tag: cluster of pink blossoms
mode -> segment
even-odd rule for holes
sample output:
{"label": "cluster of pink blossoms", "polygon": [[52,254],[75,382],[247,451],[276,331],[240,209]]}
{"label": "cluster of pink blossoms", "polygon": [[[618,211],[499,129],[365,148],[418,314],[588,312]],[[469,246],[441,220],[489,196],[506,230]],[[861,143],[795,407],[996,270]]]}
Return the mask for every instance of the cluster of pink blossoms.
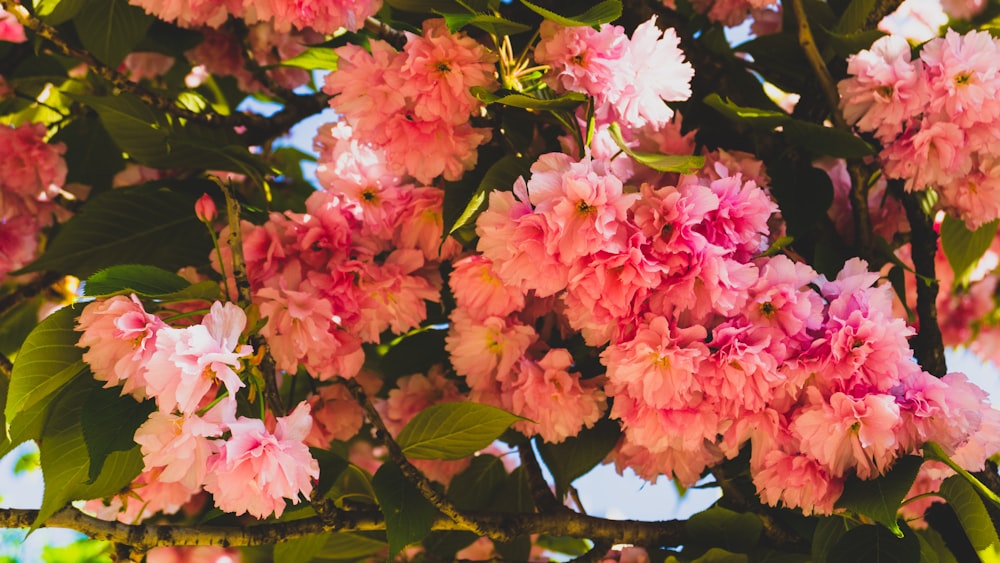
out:
{"label": "cluster of pink blossoms", "polygon": [[55,221],[68,218],[68,212],[54,202],[62,194],[68,169],[63,156],[67,147],[61,143],[53,144],[45,143],[46,127],[42,124],[28,124],[16,127],[0,126],[0,281],[8,272],[21,268],[34,259],[37,251],[39,231]]}
{"label": "cluster of pink blossoms", "polygon": [[987,32],[970,31],[964,36],[950,29],[944,38],[935,38],[923,45],[919,59],[912,61],[910,44],[900,36],[886,36],[848,59],[848,71],[852,76],[838,84],[845,118],[860,131],[872,133],[884,146],[880,156],[887,177],[904,179],[907,191],[934,189],[939,193],[941,208],[959,217],[972,229],[1000,217],[1000,161],[997,157],[997,140],[1000,129],[1000,71],[995,63],[1000,55],[1000,43]]}
{"label": "cluster of pink blossoms", "polygon": [[565,27],[546,20],[540,27],[541,39],[535,48],[534,57],[538,63],[551,66],[551,72],[545,77],[556,92],[582,92],[594,98],[596,118],[600,124],[618,120],[632,128],[641,128],[648,125],[655,130],[667,124],[674,112],[665,102],[686,100],[691,95],[690,84],[694,72],[679,47],[679,40],[673,28],[658,29],[655,17],[638,26],[630,39],[622,27],[604,23],[597,31],[590,27]]}
{"label": "cluster of pink blossoms", "polygon": [[[906,342],[912,331],[892,313],[893,293],[860,261],[849,262],[835,281],[783,256],[761,257],[775,205],[760,187],[717,163],[698,176],[683,176],[674,185],[627,187],[610,162],[586,157],[578,162],[561,153],[539,157],[528,181],[518,180],[512,192],[494,192],[477,225],[480,256],[457,263],[451,284],[457,303],[447,344],[456,371],[467,378],[474,400],[493,402],[521,415],[527,411],[517,394],[526,361],[535,363],[552,391],[535,383],[529,401],[533,410],[573,419],[562,427],[550,419],[536,431],[549,441],[558,441],[597,420],[605,393],[615,401],[610,415],[621,422],[625,434],[613,456],[619,468],[630,467],[648,480],[665,473],[691,485],[707,468],[750,445],[752,476],[763,501],[829,514],[849,475],[871,479],[885,473],[901,455],[918,452],[924,442],[937,441],[949,452],[988,438],[982,430],[1000,418],[961,373],[937,379],[919,369]],[[607,346],[599,358],[608,370],[602,378],[583,379],[566,351],[544,344],[578,330],[589,346]],[[539,310],[556,312],[539,323]]]}
{"label": "cluster of pink blossoms", "polygon": [[357,30],[363,27],[366,18],[375,14],[381,8],[382,0],[130,0],[130,4],[138,6],[162,19],[186,27],[220,27],[230,16],[244,19],[247,23],[270,22],[278,32],[286,32],[293,28],[301,29],[310,28],[321,33],[332,33],[341,28]]}
{"label": "cluster of pink blossoms", "polygon": [[141,301],[134,295],[113,297],[88,304],[80,315],[77,328],[81,333],[78,345],[89,349],[82,355],[96,378],[139,399],[153,398],[158,408],[134,434],[143,454],[144,469],[129,491],[107,504],[93,500],[87,507],[101,515],[127,522],[138,521],[160,511],[174,513],[203,490],[212,493],[217,508],[240,515],[247,512],[258,518],[282,514],[287,499],[297,504],[301,495],[308,497],[319,471],[304,442],[312,427],[309,404],[301,403],[288,415],[266,425],[262,420],[236,416],[236,392],[245,385],[238,375],[254,349],[240,342],[248,319],[236,304],[215,302],[199,323],[172,328],[157,316],[146,312]]}
{"label": "cluster of pink blossoms", "polygon": [[328,74],[323,91],[334,97],[329,102],[344,118],[359,141],[383,150],[393,174],[410,176],[425,184],[442,175],[448,180],[457,180],[477,163],[477,148],[491,138],[491,129],[472,126],[469,117],[479,115],[482,105],[470,92],[471,87],[496,88],[495,55],[470,37],[449,32],[443,20],[426,20],[421,36],[407,33],[407,43],[400,53],[383,40],[370,40],[370,52],[357,45],[348,45],[335,50],[339,58],[337,72]]}

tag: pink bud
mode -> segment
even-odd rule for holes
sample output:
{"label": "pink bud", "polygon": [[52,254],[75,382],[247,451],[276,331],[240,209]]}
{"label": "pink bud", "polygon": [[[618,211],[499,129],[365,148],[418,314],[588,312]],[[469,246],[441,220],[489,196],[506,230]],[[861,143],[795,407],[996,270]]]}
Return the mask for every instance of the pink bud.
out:
{"label": "pink bud", "polygon": [[201,196],[195,204],[195,212],[197,216],[202,222],[207,223],[214,221],[218,214],[214,200],[206,193]]}

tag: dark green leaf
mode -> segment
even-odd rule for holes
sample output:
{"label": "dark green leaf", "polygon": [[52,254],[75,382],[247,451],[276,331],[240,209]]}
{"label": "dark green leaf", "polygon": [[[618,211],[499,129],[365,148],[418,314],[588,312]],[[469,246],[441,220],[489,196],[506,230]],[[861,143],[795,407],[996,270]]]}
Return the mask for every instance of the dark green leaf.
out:
{"label": "dark green leaf", "polygon": [[638,162],[652,169],[662,172],[676,172],[684,174],[691,174],[701,169],[704,165],[705,160],[703,156],[680,155],[667,155],[632,151],[626,144],[622,136],[620,126],[616,123],[612,123],[608,128],[612,138],[621,150]]}
{"label": "dark green leaf", "polygon": [[507,35],[514,35],[530,31],[532,27],[498,16],[482,14],[470,15],[463,14],[459,15],[453,14],[447,14],[445,17],[449,28],[453,33],[466,26],[470,25],[480,29],[497,37],[501,37]]}
{"label": "dark green leaf", "polygon": [[758,542],[763,526],[759,518],[753,514],[736,512],[717,506],[691,516],[685,524],[685,529],[691,542],[703,546],[721,547],[729,551],[745,552],[754,547]]}
{"label": "dark green leaf", "polygon": [[500,436],[514,422],[524,419],[493,406],[468,402],[449,402],[436,404],[422,411],[407,424],[397,437],[397,441],[405,454],[413,459],[438,459],[453,460],[466,457],[486,447]]}
{"label": "dark green leaf", "polygon": [[710,94],[703,102],[734,122],[747,124],[760,133],[775,133],[779,131],[785,136],[791,145],[800,146],[814,154],[848,158],[857,158],[874,154],[874,148],[862,139],[847,131],[798,120],[782,112],[749,107],[742,107],[722,98],[717,94]]}
{"label": "dark green leaf", "polygon": [[692,563],[749,563],[749,559],[747,555],[742,553],[735,553],[719,548],[711,548],[703,554],[692,561]]}
{"label": "dark green leaf", "polygon": [[86,398],[93,389],[100,387],[100,383],[92,378],[79,378],[62,390],[52,405],[51,415],[46,423],[41,439],[41,464],[45,485],[41,508],[32,527],[37,528],[50,516],[71,501],[109,496],[118,492],[139,474],[143,466],[142,456],[138,446],[126,451],[114,452],[108,457],[100,474],[93,483],[88,483],[90,461],[82,430],[81,420]]}
{"label": "dark green leaf", "polygon": [[191,264],[193,260],[206,264],[212,245],[209,235],[194,213],[194,202],[200,194],[183,194],[153,185],[108,191],[90,200],[83,211],[65,224],[42,256],[23,270],[27,272],[45,270],[52,270],[85,278],[102,269],[122,263],[150,264],[172,271]]}
{"label": "dark green leaf", "polygon": [[34,0],[33,4],[36,15],[40,16],[46,23],[53,26],[57,26],[71,19],[77,15],[86,4],[86,0]]}
{"label": "dark green leaf", "polygon": [[904,538],[898,538],[884,526],[864,525],[848,531],[830,551],[826,559],[827,563],[912,563],[919,560],[920,554],[920,544],[913,532],[907,529]]}
{"label": "dark green leaf", "polygon": [[281,66],[286,66],[299,68],[307,70],[322,70],[335,71],[337,68],[338,56],[332,49],[324,47],[310,47],[303,52],[296,56],[281,62]]}
{"label": "dark green leaf", "polygon": [[870,47],[873,42],[887,33],[877,29],[842,34],[832,33],[827,33],[827,49],[831,58],[835,57],[843,59],[862,50]]}
{"label": "dark green leaf", "polygon": [[870,480],[863,480],[853,477],[847,480],[842,494],[835,506],[866,516],[887,527],[897,537],[903,537],[903,532],[897,524],[897,513],[900,506],[915,479],[923,459],[915,456],[907,456],[897,461],[894,467],[884,476]]}
{"label": "dark green leaf", "polygon": [[79,308],[65,308],[54,313],[41,322],[29,335],[15,360],[4,412],[7,425],[12,424],[20,412],[30,409],[40,402],[47,399],[87,369],[82,359],[83,349],[76,346],[80,334],[73,329]]}
{"label": "dark green leaf", "polygon": [[811,553],[814,563],[826,563],[828,554],[832,549],[848,531],[848,526],[846,520],[839,516],[828,516],[819,520],[813,535],[811,547]]}
{"label": "dark green leaf", "polygon": [[575,92],[569,92],[558,97],[549,99],[536,97],[520,93],[502,93],[498,95],[478,86],[470,89],[471,93],[481,101],[487,104],[497,104],[531,110],[546,110],[550,111],[563,110],[573,110],[587,100],[586,95]]}
{"label": "dark green leaf", "polygon": [[469,467],[452,479],[448,489],[448,496],[460,510],[482,510],[491,508],[492,503],[506,480],[507,474],[500,459],[492,455],[484,454],[473,458]]}
{"label": "dark green leaf", "polygon": [[388,546],[385,542],[355,533],[335,533],[326,535],[327,539],[322,549],[317,556],[335,559],[361,559],[375,554],[383,550]]}
{"label": "dark green leaf", "polygon": [[67,147],[66,158],[68,171],[67,182],[78,182],[94,187],[90,197],[111,188],[113,176],[125,166],[122,152],[115,144],[97,117],[89,115],[78,117],[60,129],[51,142],[64,142]]}
{"label": "dark green leaf", "polygon": [[1000,539],[991,519],[982,500],[971,485],[961,475],[955,475],[945,480],[942,484],[940,490],[940,495],[944,497],[957,516],[974,549],[983,561],[1000,561]]}
{"label": "dark green leaf", "polygon": [[876,4],[876,0],[852,0],[841,15],[833,31],[841,34],[845,34],[857,31],[862,29],[867,19],[872,12]]}
{"label": "dark green leaf", "polygon": [[569,438],[558,444],[538,442],[538,449],[543,460],[554,478],[557,498],[562,499],[573,481],[588,472],[605,458],[618,442],[621,432],[618,422],[603,418],[591,428],[582,430],[578,436]]}
{"label": "dark green leaf", "polygon": [[165,116],[155,111],[139,99],[129,95],[106,96],[102,97],[67,94],[74,100],[92,107],[98,114],[105,129],[121,150],[142,163],[152,166],[161,159],[167,150],[166,139],[170,132],[170,123]]}
{"label": "dark green leaf", "polygon": [[81,424],[90,462],[88,483],[92,483],[99,475],[108,456],[115,451],[127,451],[136,446],[133,437],[137,429],[148,420],[149,416],[155,409],[155,403],[151,400],[139,403],[130,396],[122,396],[118,387],[93,389],[85,399],[86,405],[81,418]]}
{"label": "dark green leaf", "polygon": [[203,281],[191,285],[178,291],[154,296],[157,301],[162,302],[203,301],[210,303],[226,299],[218,282],[211,281]]}
{"label": "dark green leaf", "polygon": [[386,0],[385,3],[395,9],[418,13],[458,13],[462,8],[461,4],[453,0]]}
{"label": "dark green leaf", "polygon": [[273,559],[275,563],[306,563],[312,560],[322,552],[327,540],[328,534],[315,534],[280,542],[275,545],[273,553]]}
{"label": "dark green leaf", "polygon": [[622,4],[620,0],[604,0],[580,14],[575,16],[564,16],[536,5],[526,0],[521,0],[521,3],[531,10],[545,18],[567,27],[584,26],[590,26],[594,27],[617,20],[622,14]]}
{"label": "dark green leaf", "polygon": [[389,545],[389,561],[406,546],[420,541],[430,533],[432,524],[438,514],[436,508],[425,499],[412,483],[407,480],[397,465],[389,462],[383,464],[373,477],[372,484],[386,522],[386,534]]}
{"label": "dark green leaf", "polygon": [[970,231],[962,220],[946,215],[940,227],[941,246],[944,253],[955,274],[955,285],[965,285],[979,260],[990,246],[997,234],[997,230],[1000,220],[994,220],[983,225],[974,231]]}
{"label": "dark green leaf", "polygon": [[85,48],[100,60],[111,67],[117,67],[129,52],[142,40],[153,21],[154,17],[137,6],[130,5],[127,0],[87,0],[87,9],[79,11],[74,20],[77,33]]}
{"label": "dark green leaf", "polygon": [[938,532],[931,528],[919,529],[914,531],[921,543],[921,563],[958,563],[954,555],[947,546],[942,537]]}
{"label": "dark green leaf", "polygon": [[323,498],[326,494],[332,488],[339,477],[350,464],[347,460],[327,449],[314,448],[310,448],[310,452],[313,458],[317,460],[320,468],[320,474],[318,482],[316,486],[315,495],[318,498]]}
{"label": "dark green leaf", "polygon": [[485,207],[489,193],[495,190],[510,190],[517,178],[528,173],[529,167],[526,161],[513,155],[506,155],[495,162],[486,172],[471,199],[466,205],[463,212],[451,226],[446,225],[446,234],[453,233],[465,225],[472,224]]}
{"label": "dark green leaf", "polygon": [[119,265],[104,269],[97,272],[88,278],[84,286],[84,294],[93,297],[101,297],[121,293],[135,293],[141,295],[152,296],[173,293],[181,290],[191,285],[186,280],[175,274],[154,266],[138,265]]}
{"label": "dark green leaf", "polygon": [[24,341],[38,323],[38,312],[43,298],[38,297],[22,301],[0,318],[0,354],[12,357],[17,353]]}

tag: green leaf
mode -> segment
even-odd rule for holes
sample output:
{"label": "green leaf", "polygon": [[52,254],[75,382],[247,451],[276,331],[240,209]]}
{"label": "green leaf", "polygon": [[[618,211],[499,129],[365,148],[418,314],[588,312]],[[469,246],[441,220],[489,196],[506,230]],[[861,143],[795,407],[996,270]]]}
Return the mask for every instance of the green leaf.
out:
{"label": "green leaf", "polygon": [[500,436],[514,422],[525,419],[492,406],[468,402],[451,402],[436,404],[422,411],[405,426],[396,439],[406,456],[416,459],[435,459],[454,460],[466,457],[486,447]]}
{"label": "green leaf", "polygon": [[113,547],[109,541],[84,539],[59,547],[48,545],[43,548],[42,559],[45,563],[112,563]]}
{"label": "green leaf", "polygon": [[171,126],[166,116],[155,111],[137,97],[123,94],[115,96],[88,96],[76,94],[67,94],[71,99],[89,106],[97,112],[105,129],[121,150],[128,153],[131,157],[144,164],[155,166],[167,149],[166,142]]}
{"label": "green leaf", "polygon": [[339,477],[350,464],[347,460],[327,449],[315,448],[310,448],[310,453],[313,458],[317,460],[320,470],[320,476],[314,494],[316,498],[324,498],[327,492],[330,491]]}
{"label": "green leaf", "polygon": [[845,484],[843,492],[834,507],[846,509],[855,513],[864,515],[885,526],[897,537],[902,538],[904,534],[897,522],[897,512],[914,481],[923,459],[916,456],[906,456],[898,461],[886,475],[872,480],[861,480],[856,477],[849,478]]}
{"label": "green leaf", "polygon": [[991,563],[1000,561],[1000,539],[983,502],[972,486],[962,476],[956,475],[945,480],[941,485],[940,493],[955,512],[974,549],[984,563]]}
{"label": "green leaf", "polygon": [[306,563],[312,560],[322,552],[327,540],[327,534],[315,534],[280,542],[275,545],[273,553],[273,559],[275,563]]}
{"label": "green leaf", "polygon": [[569,92],[554,98],[539,98],[521,93],[503,91],[500,95],[489,91],[482,87],[476,86],[469,90],[478,99],[487,105],[497,104],[531,110],[544,110],[553,111],[574,109],[587,100],[586,95],[576,92]]}
{"label": "green leaf", "polygon": [[542,534],[538,536],[534,544],[539,547],[553,552],[566,554],[571,556],[578,557],[588,552],[593,547],[590,543],[584,539],[567,536],[551,536]]}
{"label": "green leaf", "polygon": [[207,231],[194,214],[194,203],[201,192],[183,194],[152,184],[131,188],[114,190],[101,194],[89,201],[82,212],[65,223],[44,254],[21,272],[51,270],[86,278],[99,270],[122,263],[149,264],[168,270],[175,270],[192,264],[192,259],[206,264],[212,243]]}
{"label": "green leaf", "polygon": [[873,10],[877,0],[851,0],[850,4],[845,9],[833,30],[836,33],[844,34],[854,32],[862,29],[869,15]]}
{"label": "green leaf", "polygon": [[40,306],[43,300],[43,295],[31,299],[27,299],[16,305],[0,318],[0,353],[9,357],[15,357],[24,341],[38,323]]}
{"label": "green leaf", "polygon": [[543,8],[525,0],[521,0],[522,4],[531,10],[545,18],[567,27],[586,26],[596,27],[604,23],[609,23],[621,17],[622,13],[622,4],[620,0],[604,0],[580,14],[575,16],[564,16]]}
{"label": "green leaf", "polygon": [[632,151],[624,142],[619,124],[614,122],[608,127],[612,138],[621,150],[638,162],[652,169],[662,172],[676,172],[684,174],[689,174],[699,171],[704,165],[705,159],[701,156],[679,155],[667,155]]}
{"label": "green leaf", "polygon": [[467,225],[474,223],[479,214],[484,210],[489,193],[495,190],[509,190],[516,180],[529,172],[529,166],[525,159],[510,155],[505,155],[490,166],[474,193],[461,214],[452,225],[445,230],[448,235]]}
{"label": "green leaf", "polygon": [[874,154],[875,148],[862,139],[847,131],[794,119],[784,112],[739,106],[727,100],[723,100],[718,94],[711,94],[704,99],[704,103],[732,121],[748,125],[759,133],[772,134],[779,132],[785,137],[790,145],[800,146],[814,154],[848,158],[858,158]]}
{"label": "green leaf", "polygon": [[115,144],[96,115],[77,116],[52,137],[52,143],[62,142],[66,144],[67,150],[65,157],[68,171],[67,182],[79,182],[93,187],[92,197],[103,191],[110,189],[114,175],[123,169],[125,162],[122,156],[122,152]]}
{"label": "green leaf", "polygon": [[754,547],[759,540],[763,527],[762,523],[756,515],[748,513],[740,513],[717,506],[691,516],[685,523],[685,529],[691,542],[703,546],[719,547],[729,551],[745,552]]}
{"label": "green leaf", "polygon": [[127,451],[118,451],[109,455],[98,478],[89,484],[89,472],[90,460],[81,425],[81,419],[85,405],[85,399],[92,389],[99,388],[101,383],[91,378],[79,378],[63,390],[53,403],[49,419],[46,423],[40,442],[42,472],[45,484],[42,504],[32,528],[36,528],[70,501],[105,497],[117,493],[140,473],[143,467],[142,455],[138,445]]}
{"label": "green leaf", "polygon": [[337,533],[326,535],[327,539],[319,555],[337,559],[361,559],[375,554],[385,549],[387,545],[385,542],[355,533]]}
{"label": "green leaf", "polygon": [[843,518],[838,516],[829,516],[821,518],[818,522],[812,538],[811,551],[812,559],[814,563],[826,563],[828,554],[831,550],[848,531],[847,521]]}
{"label": "green leaf", "polygon": [[36,15],[40,16],[46,23],[53,26],[57,26],[71,19],[77,15],[86,4],[86,0],[34,0],[33,5]]}
{"label": "green leaf", "polygon": [[336,71],[339,57],[332,49],[324,47],[310,47],[303,52],[289,59],[282,61],[279,65],[310,70],[321,70]]}
{"label": "green leaf", "polygon": [[99,475],[108,456],[115,451],[128,451],[137,445],[133,439],[136,430],[148,420],[149,416],[155,409],[155,403],[151,401],[138,402],[130,396],[122,396],[118,387],[106,388],[93,389],[86,398],[86,406],[81,417],[81,425],[90,461],[88,482],[92,483]]}
{"label": "green leaf", "polygon": [[448,496],[460,510],[482,510],[491,508],[494,500],[505,482],[507,475],[502,461],[495,456],[484,454],[473,458],[468,468],[454,477],[451,481],[448,488]]}
{"label": "green leaf", "polygon": [[[478,28],[496,37],[502,37],[505,35],[516,35],[527,31],[531,31],[531,26],[516,22],[503,17],[484,14],[477,14],[469,18],[462,17],[463,23],[456,29],[451,29],[452,23],[447,24],[452,33],[468,25]],[[454,23],[458,24],[458,19]],[[447,22],[447,15],[445,19]]]}
{"label": "green leaf", "polygon": [[112,67],[117,67],[125,57],[145,36],[155,17],[138,7],[130,5],[127,0],[87,0],[87,9],[79,11],[74,20],[77,33],[83,46],[101,61]]}
{"label": "green leaf", "polygon": [[954,555],[947,546],[942,537],[938,532],[931,528],[919,529],[914,531],[921,543],[921,563],[958,563]]}
{"label": "green leaf", "polygon": [[157,267],[144,265],[118,265],[98,271],[87,279],[84,288],[84,294],[93,297],[103,297],[121,293],[125,294],[134,293],[141,295],[152,296],[177,292],[189,286],[189,282],[177,275]]}
{"label": "green leaf", "polygon": [[462,8],[461,4],[453,0],[386,0],[385,3],[395,9],[418,13],[458,13]]}
{"label": "green leaf", "polygon": [[181,290],[169,293],[152,296],[157,302],[205,301],[211,303],[216,301],[220,301],[226,299],[218,282],[211,281],[203,281],[191,285]]}
{"label": "green leaf", "polygon": [[719,548],[711,548],[699,557],[693,560],[692,563],[749,563],[749,559],[747,555],[742,553],[735,553]]}
{"label": "green leaf", "polygon": [[433,522],[438,515],[437,509],[424,498],[416,487],[405,478],[398,466],[390,462],[385,462],[372,478],[372,484],[385,520],[387,537],[389,545],[389,560],[391,560],[408,545],[420,541],[430,533]]}
{"label": "green leaf", "polygon": [[83,349],[76,346],[80,334],[74,330],[75,319],[80,309],[67,307],[54,313],[42,321],[29,335],[15,361],[4,411],[7,426],[11,425],[19,414],[51,396],[87,369],[82,359]]}
{"label": "green leaf", "polygon": [[837,544],[833,546],[826,559],[827,563],[912,563],[919,560],[920,552],[920,542],[908,528],[903,538],[897,538],[885,526],[863,525],[852,529],[845,534]]}
{"label": "green leaf", "polygon": [[568,438],[557,445],[538,441],[537,446],[543,460],[554,478],[557,498],[563,499],[573,481],[587,473],[604,459],[617,443],[622,433],[617,422],[607,419],[601,419],[592,428],[582,430],[578,436]]}
{"label": "green leaf", "polygon": [[941,245],[945,255],[955,274],[955,285],[966,285],[969,277],[980,259],[989,248],[997,234],[997,230],[1000,220],[994,220],[983,225],[974,231],[970,231],[962,220],[954,218],[946,214],[940,228]]}

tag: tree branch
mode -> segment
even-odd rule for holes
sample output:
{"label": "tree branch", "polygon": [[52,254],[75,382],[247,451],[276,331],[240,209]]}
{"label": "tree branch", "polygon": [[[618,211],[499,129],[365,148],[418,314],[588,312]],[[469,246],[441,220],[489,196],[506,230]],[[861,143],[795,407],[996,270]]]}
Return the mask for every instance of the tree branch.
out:
{"label": "tree branch", "polygon": [[789,0],[797,25],[799,43],[818,81],[828,106],[831,119],[837,128],[848,130],[849,128],[839,108],[839,96],[828,68],[819,52],[814,38],[801,0]]}
{"label": "tree branch", "polygon": [[922,368],[937,377],[942,377],[947,371],[942,334],[938,323],[936,301],[939,290],[939,284],[935,274],[935,256],[937,252],[938,235],[933,226],[933,219],[924,212],[916,193],[904,193],[901,180],[890,180],[890,189],[898,195],[904,207],[911,229],[912,258],[917,278],[917,296],[916,311],[919,323],[917,334],[909,341],[915,357]]}
{"label": "tree branch", "polygon": [[48,288],[61,281],[65,276],[55,272],[47,272],[31,281],[21,286],[11,294],[6,296],[0,300],[0,317],[5,315],[23,302],[29,300]]}
{"label": "tree branch", "polygon": [[430,481],[417,468],[411,464],[394,439],[361,385],[353,380],[340,378],[342,382],[366,412],[370,421],[378,431],[392,459],[399,467],[404,476],[413,483],[424,497],[446,516],[459,525],[460,529],[472,531],[481,536],[487,536],[496,541],[509,541],[516,536],[505,530],[488,523],[482,523],[460,511],[452,502],[434,488]]}
{"label": "tree branch", "polygon": [[517,446],[521,464],[524,468],[532,497],[540,512],[548,513],[566,509],[555,496],[543,476],[540,466],[532,448],[531,440],[527,439]]}
{"label": "tree branch", "polygon": [[7,356],[3,354],[0,354],[0,375],[9,381],[12,377],[13,364]]}
{"label": "tree branch", "polygon": [[364,23],[364,29],[378,38],[385,41],[398,50],[402,50],[408,40],[404,33],[397,30],[373,17],[367,17]]}

